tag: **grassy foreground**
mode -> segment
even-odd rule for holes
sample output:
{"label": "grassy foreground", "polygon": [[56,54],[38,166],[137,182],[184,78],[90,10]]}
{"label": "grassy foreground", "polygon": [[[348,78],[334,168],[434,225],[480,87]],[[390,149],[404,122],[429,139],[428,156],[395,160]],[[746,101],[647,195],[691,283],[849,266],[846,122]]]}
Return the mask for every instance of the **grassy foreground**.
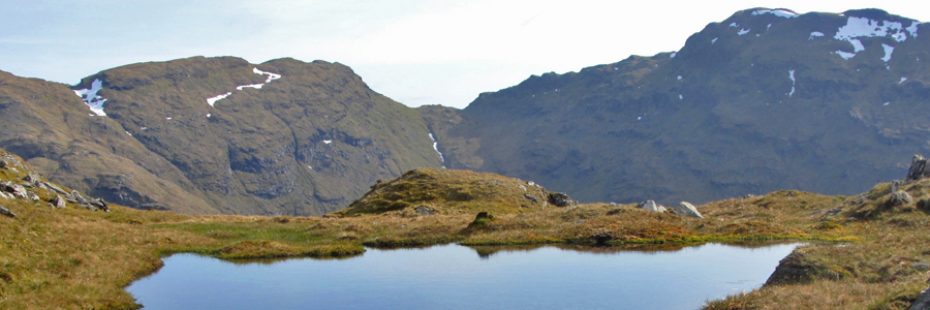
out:
{"label": "grassy foreground", "polygon": [[[506,197],[484,197],[484,188],[471,186],[482,182],[518,186],[499,179],[470,175],[451,190],[426,186],[437,195],[373,213],[347,212],[321,217],[194,216],[112,207],[109,214],[76,208],[53,209],[47,204],[48,194],[40,191],[40,201],[0,199],[0,204],[17,213],[17,218],[0,217],[0,309],[96,309],[140,307],[123,287],[161,267],[161,256],[178,252],[195,252],[227,259],[291,257],[342,257],[362,254],[365,246],[420,246],[453,242],[473,246],[559,244],[563,245],[676,246],[714,242],[781,240],[821,241],[796,250],[783,280],[752,292],[707,304],[712,309],[844,308],[905,309],[926,285],[927,271],[922,264],[930,260],[929,214],[920,207],[930,195],[930,181],[915,182],[904,187],[916,198],[909,206],[885,207],[890,191],[886,183],[863,195],[851,197],[826,196],[794,191],[775,192],[764,196],[719,201],[701,207],[705,220],[646,212],[629,205],[588,204],[562,208],[529,206],[495,208],[495,204],[487,204],[493,219],[474,221],[475,211],[482,208],[475,198],[507,201]],[[468,197],[465,209],[446,208],[458,203],[444,198]],[[444,172],[422,172],[439,181],[455,177]],[[383,206],[397,206],[396,201],[383,203],[387,194],[374,189]],[[0,171],[0,178],[17,180],[23,176]],[[431,215],[414,211],[417,206],[429,207]],[[413,192],[419,187],[398,187]],[[379,188],[399,185],[395,182]]]}

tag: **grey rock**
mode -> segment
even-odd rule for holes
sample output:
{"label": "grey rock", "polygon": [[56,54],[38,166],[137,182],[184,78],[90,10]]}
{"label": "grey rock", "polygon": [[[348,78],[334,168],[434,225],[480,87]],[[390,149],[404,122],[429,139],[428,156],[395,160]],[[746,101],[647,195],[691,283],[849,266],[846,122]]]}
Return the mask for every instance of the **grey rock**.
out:
{"label": "grey rock", "polygon": [[913,198],[907,192],[903,191],[897,191],[892,193],[888,200],[885,204],[889,207],[895,207],[904,205],[909,204],[913,202]]}
{"label": "grey rock", "polygon": [[0,199],[14,199],[14,197],[13,196],[6,193],[2,191],[0,191]]}
{"label": "grey rock", "polygon": [[930,288],[924,290],[912,304],[908,310],[930,310]]}
{"label": "grey rock", "polygon": [[557,207],[564,207],[569,206],[574,204],[574,202],[567,194],[558,192],[553,192],[548,194],[548,202],[553,205]]}
{"label": "grey rock", "polygon": [[52,206],[56,208],[64,208],[67,206],[66,201],[66,199],[60,195],[56,195],[51,201]]}
{"label": "grey rock", "polygon": [[682,201],[679,205],[675,206],[670,206],[668,207],[673,213],[684,216],[699,218],[704,218],[694,205],[686,201]]}
{"label": "grey rock", "polygon": [[645,201],[640,203],[638,206],[639,209],[645,210],[650,212],[659,213],[667,211],[667,209],[663,206],[659,205],[653,200],[647,200]]}
{"label": "grey rock", "polygon": [[14,184],[10,182],[4,182],[0,184],[0,191],[3,191],[13,195],[15,197],[25,199],[29,199],[29,194],[26,190],[24,186],[18,184]]}
{"label": "grey rock", "polygon": [[908,181],[917,180],[930,176],[930,170],[928,170],[928,160],[921,155],[915,154],[912,159],[912,163],[908,171],[907,178]]}
{"label": "grey rock", "polygon": [[524,198],[534,203],[538,203],[539,202],[539,198],[536,197],[536,196],[529,194],[524,194]]}
{"label": "grey rock", "polygon": [[419,215],[423,216],[427,216],[436,214],[436,210],[427,206],[422,205],[414,208],[415,212]]}
{"label": "grey rock", "polygon": [[922,271],[926,271],[930,270],[930,263],[926,262],[916,262],[911,265],[915,270]]}
{"label": "grey rock", "polygon": [[0,207],[0,215],[6,216],[8,217],[15,218],[16,216],[16,214],[10,210],[5,207],[1,206]]}

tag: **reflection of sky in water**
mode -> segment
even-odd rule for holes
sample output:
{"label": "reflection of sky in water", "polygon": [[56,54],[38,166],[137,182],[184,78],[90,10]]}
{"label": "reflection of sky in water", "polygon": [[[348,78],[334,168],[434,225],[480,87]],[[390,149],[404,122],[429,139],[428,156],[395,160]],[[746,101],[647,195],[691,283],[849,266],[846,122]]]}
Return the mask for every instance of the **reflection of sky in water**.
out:
{"label": "reflection of sky in water", "polygon": [[424,249],[378,250],[370,249],[362,256],[344,260],[293,259],[267,264],[235,264],[189,254],[178,254],[165,259],[165,266],[154,275],[135,282],[127,290],[149,309],[481,309],[697,309],[707,300],[759,287],[773,271],[780,259],[788,254],[796,245],[779,245],[754,249],[712,244],[671,252],[639,252],[587,253],[547,247],[528,251],[499,252],[483,260],[473,249],[455,245],[440,246]]}

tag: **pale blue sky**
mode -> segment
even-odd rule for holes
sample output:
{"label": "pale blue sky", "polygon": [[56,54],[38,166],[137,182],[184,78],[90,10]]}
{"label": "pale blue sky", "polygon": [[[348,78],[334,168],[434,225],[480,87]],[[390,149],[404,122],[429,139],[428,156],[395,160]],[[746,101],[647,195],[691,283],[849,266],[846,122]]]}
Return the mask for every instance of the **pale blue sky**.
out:
{"label": "pale blue sky", "polygon": [[494,91],[518,83],[532,74],[574,71],[586,66],[618,61],[632,54],[647,55],[679,49],[687,37],[711,22],[723,20],[736,11],[753,7],[785,7],[803,13],[811,11],[838,12],[856,8],[877,7],[896,14],[924,21],[930,20],[930,4],[914,1],[826,1],[794,0],[772,1],[680,1],[510,0],[435,1],[417,0],[364,1],[352,0],[168,0],[152,1],[130,0],[0,0],[0,70],[71,84],[100,70],[135,62],[169,60],[197,55],[214,56],[239,56],[256,63],[287,56],[307,61],[318,59],[341,62],[354,68],[372,88],[407,105],[439,104],[464,107],[481,92]]}

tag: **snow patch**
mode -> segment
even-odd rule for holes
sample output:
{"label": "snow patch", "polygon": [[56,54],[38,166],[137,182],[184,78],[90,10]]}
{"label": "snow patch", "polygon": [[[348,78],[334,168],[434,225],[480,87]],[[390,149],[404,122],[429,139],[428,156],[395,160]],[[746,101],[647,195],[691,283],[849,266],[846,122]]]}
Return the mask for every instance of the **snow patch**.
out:
{"label": "snow patch", "polygon": [[683,100],[683,95],[682,94],[678,94],[678,96],[679,100]]}
{"label": "snow patch", "polygon": [[[263,75],[267,76],[267,77],[264,83],[249,84],[245,85],[240,85],[236,87],[236,91],[241,91],[247,88],[262,89],[264,85],[273,81],[280,79],[283,75],[274,73],[263,71],[257,68],[258,67],[253,67],[253,74]],[[232,92],[227,92],[227,93],[206,99],[208,104],[213,107],[217,101],[224,99],[232,95]]]}
{"label": "snow patch", "polygon": [[913,21],[910,26],[909,25],[906,29],[911,36],[915,38],[918,36],[918,30],[919,22],[915,21]]}
{"label": "snow patch", "polygon": [[759,9],[752,12],[751,15],[756,16],[760,15],[769,14],[773,15],[777,17],[786,18],[794,18],[798,17],[798,14],[792,11],[783,9]]}
{"label": "snow patch", "polygon": [[214,106],[216,102],[226,98],[232,95],[232,92],[227,92],[227,93],[219,95],[214,97],[208,98],[206,100],[208,104],[212,107]]}
{"label": "snow patch", "polygon": [[882,44],[883,49],[884,51],[884,55],[881,59],[886,63],[890,61],[892,57],[892,54],[894,50],[894,47],[886,44]]}
{"label": "snow patch", "polygon": [[435,138],[432,132],[428,132],[428,135],[432,143],[433,148],[434,150],[437,154],[440,160],[442,169],[443,168],[445,168],[445,161],[443,153],[439,150],[438,146],[438,142]]}
{"label": "snow patch", "polygon": [[900,85],[907,81],[909,79],[906,77],[901,77],[898,83],[898,85]]}
{"label": "snow patch", "polygon": [[716,37],[712,39],[711,42],[713,44],[715,44],[717,42],[718,38]]}
{"label": "snow patch", "polygon": [[677,78],[678,81],[680,81],[684,78],[680,75],[678,75]]}
{"label": "snow patch", "polygon": [[888,106],[892,103],[888,102],[885,102],[881,105],[884,106]]}
{"label": "snow patch", "polygon": [[[913,23],[906,31],[901,22],[882,20],[874,20],[863,17],[848,17],[847,24],[839,28],[834,38],[838,40],[847,40],[852,38],[871,37],[890,37],[898,42],[902,42],[906,41],[908,32],[910,32],[912,37],[916,37],[916,27]],[[913,32],[910,31],[913,26]]]}
{"label": "snow patch", "polygon": [[171,120],[174,118],[170,117],[166,117],[166,120]]}
{"label": "snow patch", "polygon": [[824,35],[824,33],[816,31],[815,32],[811,32],[809,36],[809,40],[813,40],[816,38],[823,37]]}
{"label": "snow patch", "polygon": [[854,50],[853,53],[857,53],[865,50],[865,48],[861,41],[857,39],[848,39],[847,41],[852,45]]}
{"label": "snow patch", "polygon": [[736,33],[740,36],[742,36],[748,34],[750,32],[751,28],[747,28],[745,29],[741,29]]}
{"label": "snow patch", "polygon": [[729,27],[733,28],[737,28],[740,26],[737,23],[733,22],[730,25],[729,23]]}
{"label": "snow patch", "polygon": [[253,68],[253,73],[261,75],[267,75],[267,79],[266,79],[265,83],[269,83],[273,81],[281,78],[282,76],[283,75],[264,71],[263,71],[257,68]]}
{"label": "snow patch", "polygon": [[788,73],[789,79],[791,80],[792,84],[790,91],[788,94],[789,97],[792,97],[796,90],[796,84],[795,71],[794,69],[790,69]]}
{"label": "snow patch", "polygon": [[101,97],[98,93],[102,88],[103,81],[99,79],[95,79],[91,84],[91,88],[87,89],[74,90],[75,94],[80,97],[83,101],[95,115],[100,116],[105,116],[107,115],[104,110],[104,105],[107,100]]}
{"label": "snow patch", "polygon": [[207,118],[211,118],[212,117],[212,113],[207,113],[206,116]]}
{"label": "snow patch", "polygon": [[857,54],[853,53],[838,50],[834,52],[845,60],[848,60],[852,58]]}
{"label": "snow patch", "polygon": [[[677,52],[674,52],[670,54],[670,58],[675,58],[677,56]],[[617,69],[616,67],[615,70]]]}
{"label": "snow patch", "polygon": [[334,141],[330,140],[323,140],[323,143],[328,145],[332,143]]}

